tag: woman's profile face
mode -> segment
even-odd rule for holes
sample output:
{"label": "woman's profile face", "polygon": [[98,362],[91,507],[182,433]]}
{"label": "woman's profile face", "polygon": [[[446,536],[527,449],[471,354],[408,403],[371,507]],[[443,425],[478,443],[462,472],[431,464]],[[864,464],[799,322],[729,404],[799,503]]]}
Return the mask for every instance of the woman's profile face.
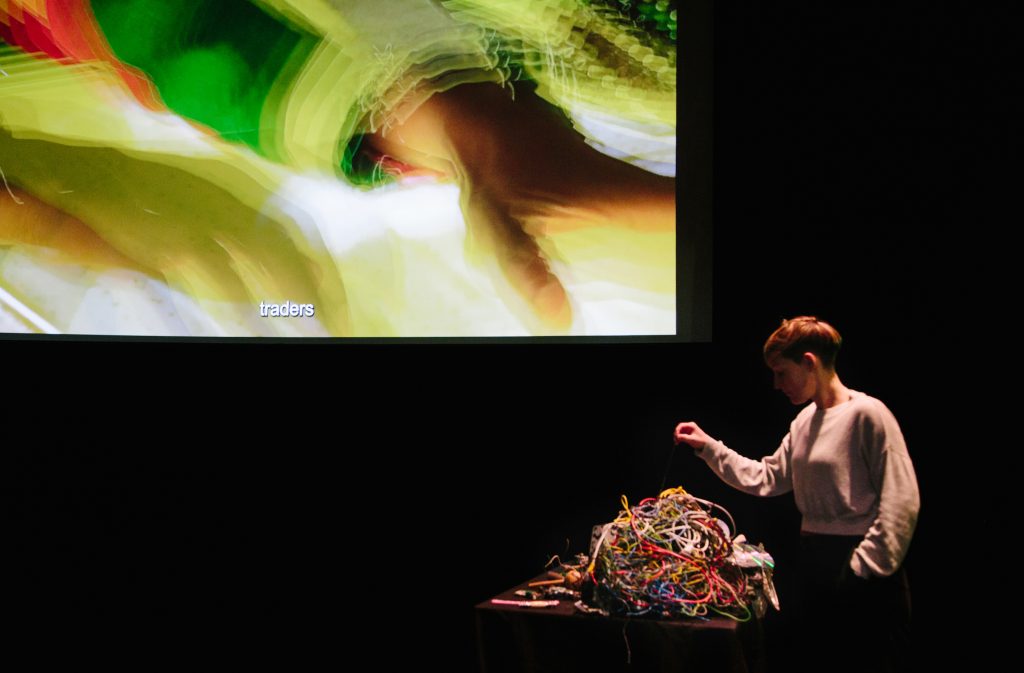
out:
{"label": "woman's profile face", "polygon": [[773,373],[773,383],[774,389],[779,390],[786,395],[793,404],[798,405],[803,404],[812,398],[815,392],[816,384],[816,379],[813,372],[814,368],[814,359],[805,354],[803,360],[799,363],[778,355],[768,361],[768,365]]}

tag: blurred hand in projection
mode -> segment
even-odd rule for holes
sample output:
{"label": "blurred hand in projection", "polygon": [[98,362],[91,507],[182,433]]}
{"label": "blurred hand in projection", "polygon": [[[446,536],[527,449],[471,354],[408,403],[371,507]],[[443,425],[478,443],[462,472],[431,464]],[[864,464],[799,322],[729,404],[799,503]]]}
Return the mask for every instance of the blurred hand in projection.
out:
{"label": "blurred hand in projection", "polygon": [[675,227],[675,181],[605,155],[588,145],[563,116],[526,87],[502,87],[492,84],[467,84],[434,95],[402,124],[369,137],[370,146],[384,156],[393,157],[417,172],[425,171],[458,184],[470,242],[493,252],[508,280],[542,318],[554,327],[567,327],[573,319],[569,299],[560,280],[552,272],[540,242],[546,235],[584,227],[616,227],[644,231],[666,231]]}

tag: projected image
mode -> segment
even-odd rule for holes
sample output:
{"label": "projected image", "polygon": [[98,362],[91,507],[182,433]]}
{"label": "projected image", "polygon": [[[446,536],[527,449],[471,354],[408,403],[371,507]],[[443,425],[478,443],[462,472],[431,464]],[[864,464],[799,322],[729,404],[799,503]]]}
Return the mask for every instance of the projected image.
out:
{"label": "projected image", "polygon": [[0,332],[109,335],[383,337],[676,334],[676,14],[675,2],[539,0],[0,0]]}

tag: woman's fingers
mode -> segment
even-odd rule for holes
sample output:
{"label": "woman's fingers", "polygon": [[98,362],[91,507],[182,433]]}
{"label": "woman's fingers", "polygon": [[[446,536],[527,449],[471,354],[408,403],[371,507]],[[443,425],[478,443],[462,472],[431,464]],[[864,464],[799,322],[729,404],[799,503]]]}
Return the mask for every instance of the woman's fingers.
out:
{"label": "woman's fingers", "polygon": [[502,271],[514,289],[549,327],[566,330],[572,323],[572,312],[568,294],[557,276],[552,272],[544,255],[534,238],[525,231],[521,223],[483,193],[468,193],[465,187],[463,201],[469,235],[490,245]]}
{"label": "woman's fingers", "polygon": [[674,434],[675,444],[685,443],[695,448],[704,444],[708,440],[707,436],[695,422],[681,422],[676,427]]}

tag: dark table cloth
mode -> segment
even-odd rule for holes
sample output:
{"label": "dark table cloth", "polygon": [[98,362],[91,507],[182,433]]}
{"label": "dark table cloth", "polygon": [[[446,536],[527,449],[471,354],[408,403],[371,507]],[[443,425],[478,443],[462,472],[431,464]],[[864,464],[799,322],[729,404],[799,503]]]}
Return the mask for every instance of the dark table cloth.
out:
{"label": "dark table cloth", "polygon": [[[671,619],[606,617],[577,611],[573,599],[561,597],[558,607],[526,608],[482,602],[475,608],[479,657],[482,673],[559,672],[583,671],[597,673],[608,671],[719,672],[753,673],[764,670],[764,651],[761,624],[756,618],[744,624],[718,615],[709,619]],[[529,581],[501,593],[496,599],[525,600],[514,595],[515,590],[528,588]]]}

